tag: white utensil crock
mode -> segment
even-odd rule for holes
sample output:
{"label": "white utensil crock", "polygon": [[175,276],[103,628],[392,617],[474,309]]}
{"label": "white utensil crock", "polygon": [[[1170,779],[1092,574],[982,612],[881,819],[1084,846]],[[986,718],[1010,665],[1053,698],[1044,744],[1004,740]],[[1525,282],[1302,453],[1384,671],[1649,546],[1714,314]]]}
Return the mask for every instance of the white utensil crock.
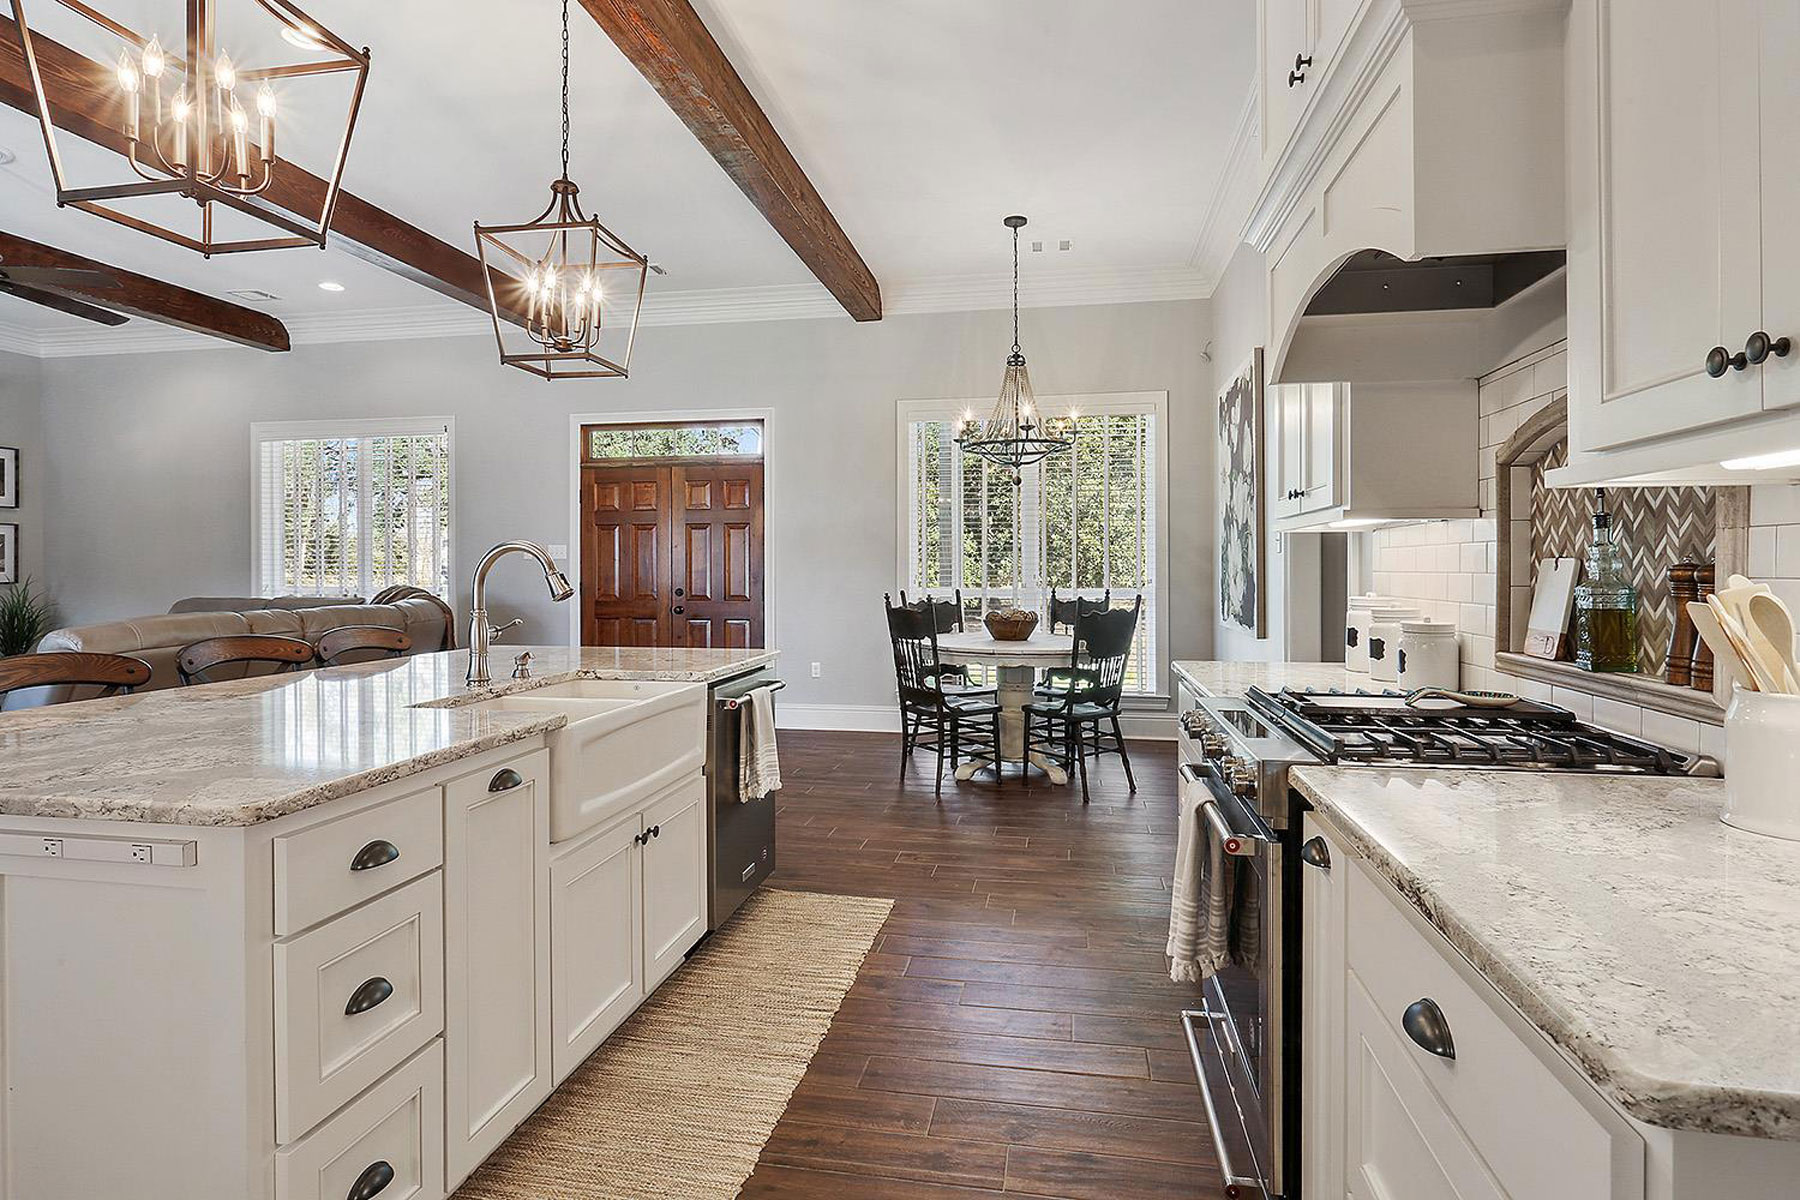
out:
{"label": "white utensil crock", "polygon": [[1740,829],[1790,840],[1800,840],[1800,696],[1749,691],[1735,686],[1724,724],[1726,743],[1726,805],[1721,819],[1726,823]]}

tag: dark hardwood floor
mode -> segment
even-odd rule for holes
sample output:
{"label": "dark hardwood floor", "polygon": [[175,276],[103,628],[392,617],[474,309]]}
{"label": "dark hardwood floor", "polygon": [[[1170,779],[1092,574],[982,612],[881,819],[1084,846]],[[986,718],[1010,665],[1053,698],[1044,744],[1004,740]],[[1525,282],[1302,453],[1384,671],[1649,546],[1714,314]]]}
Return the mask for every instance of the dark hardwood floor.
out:
{"label": "dark hardwood floor", "polygon": [[1192,993],[1168,981],[1163,954],[1176,821],[1174,751],[1167,743],[1131,744],[1139,791],[1131,796],[1115,757],[1090,772],[1092,801],[1084,810],[1078,788],[947,782],[942,805],[933,802],[930,754],[918,753],[904,780],[897,777],[898,738],[886,735],[794,732],[781,735],[783,787],[778,813],[779,865],[772,887],[895,898],[894,910],[744,1189],[745,1198],[964,1200],[1003,1193],[1081,1200],[1210,1200],[1223,1194],[1177,1014]]}

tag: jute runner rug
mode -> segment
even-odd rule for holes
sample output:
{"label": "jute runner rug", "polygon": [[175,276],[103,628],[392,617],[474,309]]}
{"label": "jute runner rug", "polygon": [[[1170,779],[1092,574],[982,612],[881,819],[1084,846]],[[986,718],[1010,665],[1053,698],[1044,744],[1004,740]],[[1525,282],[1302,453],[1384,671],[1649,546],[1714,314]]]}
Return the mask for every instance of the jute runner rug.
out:
{"label": "jute runner rug", "polygon": [[893,904],[888,900],[763,890],[758,893],[526,1121],[455,1193],[455,1200],[649,1200],[666,1197],[731,1200],[748,1177]]}

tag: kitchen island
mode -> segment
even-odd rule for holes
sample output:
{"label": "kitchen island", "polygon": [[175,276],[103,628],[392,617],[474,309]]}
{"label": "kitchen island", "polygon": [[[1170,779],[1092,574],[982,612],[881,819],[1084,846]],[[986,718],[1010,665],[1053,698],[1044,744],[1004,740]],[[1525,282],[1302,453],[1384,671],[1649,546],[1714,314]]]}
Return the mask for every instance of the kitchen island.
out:
{"label": "kitchen island", "polygon": [[[463,685],[466,655],[446,652],[0,715],[0,915],[4,936],[4,1200],[323,1200],[382,1193],[433,1200],[446,1194],[668,975],[705,931],[705,685],[767,665],[774,651],[532,647],[534,677],[471,693]],[[652,693],[688,764],[631,792],[632,780],[602,780],[616,799],[594,826],[551,841],[551,748],[566,725],[639,705],[634,692]],[[584,688],[617,694],[611,699],[559,699]]]}
{"label": "kitchen island", "polygon": [[1308,832],[1320,842],[1306,873],[1308,1166],[1327,1194],[1344,1194],[1329,1181],[1380,1171],[1383,1148],[1365,1133],[1382,1103],[1404,1109],[1446,1176],[1497,1181],[1500,1194],[1672,1198],[1789,1196],[1800,1171],[1800,1040],[1792,1020],[1800,985],[1800,845],[1740,831],[1719,822],[1725,787],[1719,780],[1323,766],[1295,768],[1289,780],[1313,805]]}

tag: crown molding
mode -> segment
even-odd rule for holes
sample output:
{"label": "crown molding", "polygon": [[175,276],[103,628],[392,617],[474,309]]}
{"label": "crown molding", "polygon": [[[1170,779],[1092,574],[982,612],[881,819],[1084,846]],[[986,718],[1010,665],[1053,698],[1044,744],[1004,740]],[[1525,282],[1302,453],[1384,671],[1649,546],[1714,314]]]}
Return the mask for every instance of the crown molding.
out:
{"label": "crown molding", "polygon": [[[843,309],[825,288],[814,283],[781,286],[647,294],[639,324],[644,327],[814,319],[844,319]],[[1212,295],[1217,274],[1191,268],[1108,268],[1046,273],[1026,280],[1026,307],[1035,308],[1203,299]],[[491,318],[475,309],[447,304],[282,317],[294,346],[428,338],[492,336]],[[199,350],[244,350],[219,340],[143,320],[121,328],[41,330],[0,322],[0,349],[40,358],[57,358]],[[897,282],[883,290],[888,315],[901,315],[1006,309],[1013,299],[1010,273]]]}
{"label": "crown molding", "polygon": [[1216,282],[1221,277],[1240,244],[1257,194],[1257,171],[1260,165],[1257,82],[1253,78],[1236,122],[1219,180],[1209,201],[1207,214],[1189,260],[1189,268]]}

